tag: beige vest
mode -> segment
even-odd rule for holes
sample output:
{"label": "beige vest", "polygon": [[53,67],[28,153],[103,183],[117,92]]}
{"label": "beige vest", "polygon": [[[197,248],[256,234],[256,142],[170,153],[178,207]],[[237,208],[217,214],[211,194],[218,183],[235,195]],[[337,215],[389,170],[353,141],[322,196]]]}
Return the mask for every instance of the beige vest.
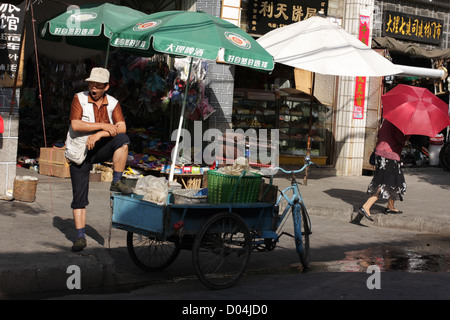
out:
{"label": "beige vest", "polygon": [[[77,164],[81,164],[84,160],[87,154],[87,149],[86,145],[87,139],[92,133],[88,132],[78,132],[74,131],[70,125],[66,140],[65,145],[66,146],[65,153],[66,158],[71,161]],[[77,94],[79,100],[83,111],[82,121],[94,123],[95,121],[94,109],[93,103],[88,103],[88,91],[84,91]],[[108,100],[107,111],[109,119],[111,124],[113,124],[112,117],[113,111],[117,105],[118,100],[113,97],[109,95],[106,95]]]}
{"label": "beige vest", "polygon": [[[89,91],[85,91],[83,92],[77,93],[78,98],[83,111],[82,121],[94,123],[95,121],[94,111],[93,106],[94,108],[93,103],[89,103],[88,101]],[[113,112],[116,106],[117,106],[118,100],[111,96],[107,94],[106,95],[108,101],[107,110],[107,111],[109,118],[111,124],[113,124],[112,115]]]}

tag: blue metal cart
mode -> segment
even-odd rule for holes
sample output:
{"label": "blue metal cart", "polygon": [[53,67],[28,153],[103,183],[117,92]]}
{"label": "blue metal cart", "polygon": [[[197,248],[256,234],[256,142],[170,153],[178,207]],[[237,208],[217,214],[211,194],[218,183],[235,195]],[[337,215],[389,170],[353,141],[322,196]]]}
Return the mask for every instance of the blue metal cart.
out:
{"label": "blue metal cart", "polygon": [[197,276],[204,285],[212,289],[228,288],[237,282],[244,272],[252,250],[272,251],[282,234],[288,234],[281,230],[288,213],[292,213],[294,227],[296,250],[304,267],[309,263],[309,236],[311,232],[309,217],[299,191],[297,182],[292,174],[293,180],[291,186],[282,191],[276,202],[224,203],[215,204],[209,203],[183,204],[175,204],[169,199],[166,204],[160,205],[142,200],[142,196],[134,194],[130,196],[112,193],[112,227],[127,231],[127,248],[132,261],[140,268],[147,271],[159,271],[170,265],[177,257],[181,249],[192,250],[193,263]]}

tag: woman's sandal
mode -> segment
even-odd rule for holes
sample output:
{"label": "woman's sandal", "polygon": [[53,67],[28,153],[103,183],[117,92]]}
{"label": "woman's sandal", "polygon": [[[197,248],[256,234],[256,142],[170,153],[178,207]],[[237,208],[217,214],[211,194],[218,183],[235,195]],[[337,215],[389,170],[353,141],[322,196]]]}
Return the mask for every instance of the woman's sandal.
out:
{"label": "woman's sandal", "polygon": [[374,221],[372,217],[367,213],[363,207],[360,207],[359,209],[359,213],[360,211],[368,220],[373,221]]}

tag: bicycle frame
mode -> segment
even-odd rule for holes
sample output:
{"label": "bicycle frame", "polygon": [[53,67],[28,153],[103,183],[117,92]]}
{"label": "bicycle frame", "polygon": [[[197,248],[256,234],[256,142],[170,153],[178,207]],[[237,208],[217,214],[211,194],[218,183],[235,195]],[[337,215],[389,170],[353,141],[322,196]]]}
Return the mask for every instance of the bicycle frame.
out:
{"label": "bicycle frame", "polygon": [[[291,175],[291,185],[280,192],[273,210],[272,230],[262,235],[259,240],[253,240],[254,248],[264,251],[269,251],[273,250],[282,235],[288,235],[294,239],[296,250],[300,258],[300,262],[304,268],[307,268],[309,263],[309,236],[311,233],[311,222],[299,188],[299,184],[295,178],[295,174],[303,171],[312,164],[309,157],[305,158],[305,164],[300,170],[287,171],[279,167],[272,168],[272,170],[280,170]],[[288,212],[292,212],[294,235],[282,231]],[[279,208],[281,201],[286,201],[286,208],[283,208],[283,213],[279,214]]]}
{"label": "bicycle frame", "polygon": [[[278,233],[282,230],[279,230],[291,208],[293,209],[293,212],[300,214],[300,207],[302,203],[306,211],[306,208],[300,191],[299,184],[295,178],[295,174],[303,171],[313,163],[313,162],[305,160],[305,165],[301,169],[293,171],[287,171],[280,167],[276,168],[286,173],[291,173],[291,185],[280,192],[281,193],[278,198],[276,203],[276,207],[279,207],[280,201],[284,198],[287,202],[287,206],[279,216],[279,220],[276,225],[276,231],[278,236],[277,240],[284,234],[288,234],[284,232]],[[308,214],[305,215],[308,217],[308,225],[310,231],[311,225]],[[292,196],[289,197],[288,195],[292,190]],[[299,214],[299,218],[298,222],[301,222],[301,217]]]}

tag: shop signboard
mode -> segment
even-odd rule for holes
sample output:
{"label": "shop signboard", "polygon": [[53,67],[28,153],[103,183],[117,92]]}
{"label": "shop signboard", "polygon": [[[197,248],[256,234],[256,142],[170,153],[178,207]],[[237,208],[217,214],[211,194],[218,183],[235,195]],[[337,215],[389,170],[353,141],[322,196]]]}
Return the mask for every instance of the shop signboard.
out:
{"label": "shop signboard", "polygon": [[326,14],[328,9],[328,0],[289,0],[275,1],[249,0],[247,6],[247,17],[249,29],[248,33],[263,35],[270,31],[296,22],[303,21],[321,11]]}
{"label": "shop signboard", "polygon": [[[19,65],[19,61],[23,55],[20,54],[22,38],[22,33],[24,25],[24,18],[26,1],[21,2],[23,3],[16,4],[0,2],[0,87],[13,87],[17,69]],[[18,80],[21,80],[21,72],[20,70]],[[18,81],[17,85],[19,86],[22,84]],[[21,70],[23,66],[23,63],[20,63],[21,67]]]}
{"label": "shop signboard", "polygon": [[439,45],[443,34],[444,24],[444,20],[413,15],[400,12],[385,10],[384,12],[383,27],[383,36],[388,36],[393,38],[430,44]]}

